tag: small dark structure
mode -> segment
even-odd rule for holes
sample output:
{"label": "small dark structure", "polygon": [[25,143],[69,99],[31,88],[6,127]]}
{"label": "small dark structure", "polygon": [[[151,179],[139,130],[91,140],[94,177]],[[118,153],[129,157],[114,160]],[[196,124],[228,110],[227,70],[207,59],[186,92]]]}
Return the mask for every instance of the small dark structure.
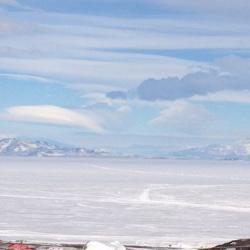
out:
{"label": "small dark structure", "polygon": [[229,243],[223,243],[225,244],[215,246],[215,247],[203,249],[204,250],[250,250],[250,239],[239,239],[241,240],[236,240],[228,242]]}

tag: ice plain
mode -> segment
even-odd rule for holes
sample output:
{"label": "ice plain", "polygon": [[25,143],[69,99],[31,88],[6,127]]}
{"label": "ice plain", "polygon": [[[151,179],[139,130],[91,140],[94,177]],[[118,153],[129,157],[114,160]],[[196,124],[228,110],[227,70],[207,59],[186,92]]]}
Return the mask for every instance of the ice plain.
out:
{"label": "ice plain", "polygon": [[250,232],[250,167],[248,162],[238,161],[176,161],[149,159],[123,159],[59,158],[46,159],[32,158],[0,158],[0,238],[8,240],[52,241],[67,242],[85,242],[90,240],[109,241],[114,241],[118,240],[124,244],[143,244],[159,246],[171,244],[175,246],[199,246],[220,243],[230,240],[241,238],[249,238]]}

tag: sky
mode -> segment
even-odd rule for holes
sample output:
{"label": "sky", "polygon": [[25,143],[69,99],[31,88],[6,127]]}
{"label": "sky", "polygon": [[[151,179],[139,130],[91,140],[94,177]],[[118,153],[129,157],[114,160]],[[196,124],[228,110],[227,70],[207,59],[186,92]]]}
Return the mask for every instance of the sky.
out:
{"label": "sky", "polygon": [[165,145],[169,142],[182,142],[185,137],[185,143],[203,141],[215,143],[221,140],[244,140],[250,138],[250,0],[184,0],[59,0],[0,0],[0,137],[42,137],[77,145],[90,146],[126,146],[138,144],[149,145]]}

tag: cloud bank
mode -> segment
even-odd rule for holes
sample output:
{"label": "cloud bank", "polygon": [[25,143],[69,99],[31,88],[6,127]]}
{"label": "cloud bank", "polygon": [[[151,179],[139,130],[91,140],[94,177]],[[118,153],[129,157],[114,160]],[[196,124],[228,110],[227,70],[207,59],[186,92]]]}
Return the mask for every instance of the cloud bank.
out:
{"label": "cloud bank", "polygon": [[[246,91],[250,91],[250,80],[249,82],[250,75],[249,71],[250,65],[250,60],[234,56],[231,56],[219,59],[214,63],[214,68],[207,71],[200,71],[187,74],[182,77],[172,77],[157,79],[152,78],[144,81],[136,88],[134,90],[126,91],[112,91],[107,93],[106,97],[113,99],[124,99],[135,96],[142,100],[151,101],[163,100],[170,101],[175,101],[175,100],[191,98],[194,96],[204,96],[214,94],[218,92],[223,92],[223,98],[226,101],[225,94],[228,91],[245,92],[242,96],[246,96]],[[217,95],[215,99],[222,95]],[[234,98],[235,101],[237,98]]]}
{"label": "cloud bank", "polygon": [[207,73],[199,72],[187,75],[180,79],[176,77],[174,78],[171,77],[169,78],[159,80],[153,79],[149,79],[141,83],[138,87],[136,91],[138,97],[143,100],[153,101],[158,100],[175,100],[179,99],[188,98],[195,95],[205,95],[209,93],[214,92],[220,91],[226,89],[239,88],[239,86],[234,86],[230,77],[226,76],[219,76],[217,72],[212,71]]}

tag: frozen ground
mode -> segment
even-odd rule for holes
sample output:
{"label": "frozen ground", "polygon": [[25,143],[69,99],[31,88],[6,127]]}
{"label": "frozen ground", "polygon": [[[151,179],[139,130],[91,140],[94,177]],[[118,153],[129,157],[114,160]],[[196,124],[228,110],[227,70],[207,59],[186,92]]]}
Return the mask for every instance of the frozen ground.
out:
{"label": "frozen ground", "polygon": [[164,160],[114,159],[2,159],[0,161],[0,238],[4,239],[46,241],[81,242],[88,240],[95,240],[112,241],[119,240],[123,243],[164,245],[169,244],[200,245],[210,243],[218,243],[237,238],[250,238],[250,163],[236,162],[168,161]]}

